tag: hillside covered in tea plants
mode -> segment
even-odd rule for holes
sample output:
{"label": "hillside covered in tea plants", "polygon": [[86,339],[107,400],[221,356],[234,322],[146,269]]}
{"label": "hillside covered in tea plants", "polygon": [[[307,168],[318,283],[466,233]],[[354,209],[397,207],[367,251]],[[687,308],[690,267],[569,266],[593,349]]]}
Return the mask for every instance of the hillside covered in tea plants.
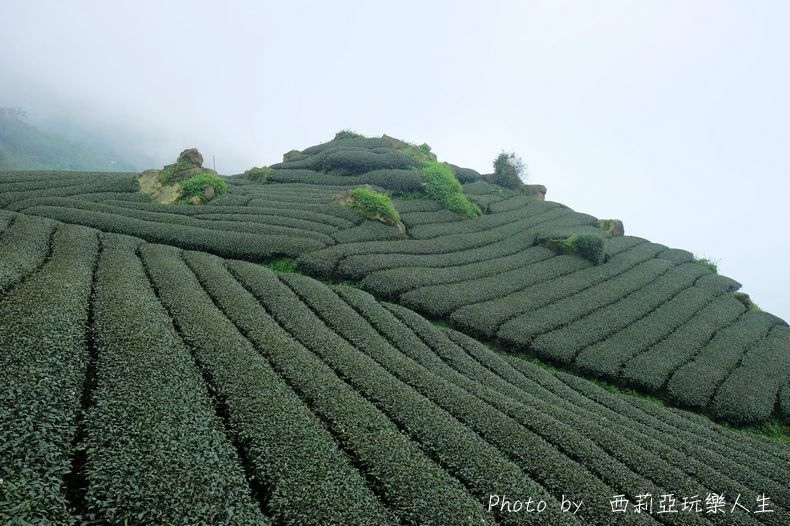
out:
{"label": "hillside covered in tea plants", "polygon": [[[440,162],[428,146],[342,132],[332,141],[285,154],[282,162],[228,177],[216,176],[186,150],[174,165],[142,173],[0,172],[0,524],[710,524],[786,524],[789,520],[790,329],[786,322],[757,308],[735,282],[689,252],[625,234],[618,222],[591,216],[545,199],[545,188]],[[541,513],[516,513],[491,503],[502,496],[546,502]],[[677,514],[640,510],[644,496],[677,498]],[[615,495],[632,503],[625,513],[611,512]],[[728,504],[715,514],[705,507],[719,497]],[[562,511],[565,500],[582,503],[575,514]],[[695,495],[701,511],[679,504]]]}

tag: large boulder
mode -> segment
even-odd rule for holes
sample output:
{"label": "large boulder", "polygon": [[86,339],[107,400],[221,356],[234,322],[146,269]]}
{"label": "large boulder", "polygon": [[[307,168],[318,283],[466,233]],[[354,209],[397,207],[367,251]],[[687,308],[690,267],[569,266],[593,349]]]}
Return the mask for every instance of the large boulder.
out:
{"label": "large boulder", "polygon": [[202,167],[203,162],[203,158],[199,151],[195,148],[190,148],[183,150],[179,156],[178,155],[177,163],[187,163],[197,167]]}

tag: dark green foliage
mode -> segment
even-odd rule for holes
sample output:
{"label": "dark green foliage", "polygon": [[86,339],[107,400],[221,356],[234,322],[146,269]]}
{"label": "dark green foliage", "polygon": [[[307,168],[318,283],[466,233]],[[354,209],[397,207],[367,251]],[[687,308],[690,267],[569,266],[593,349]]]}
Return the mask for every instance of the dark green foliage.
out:
{"label": "dark green foliage", "polygon": [[303,149],[301,153],[305,156],[313,156],[333,148],[341,147],[369,149],[370,150],[382,148],[392,149],[392,143],[386,139],[380,138],[354,137],[334,140]]}
{"label": "dark green foliage", "polygon": [[364,184],[369,184],[381,187],[399,193],[418,191],[422,189],[422,176],[419,171],[411,170],[377,170],[357,176],[342,176],[322,174],[311,170],[281,169],[275,169],[267,180],[272,183],[294,183],[340,185],[356,186]]}
{"label": "dark green foliage", "polygon": [[[538,335],[568,323],[598,308],[605,306],[618,300],[627,294],[643,287],[673,267],[671,263],[657,259],[649,259],[613,278],[585,289],[579,293],[559,300],[536,310],[516,316],[501,326],[497,334],[499,339],[517,348],[524,348],[531,339]],[[551,282],[546,282],[547,287],[551,287]]]}
{"label": "dark green foliage", "polygon": [[175,163],[164,167],[159,174],[159,182],[163,185],[168,185],[185,180],[195,174],[200,172],[200,168],[185,160],[179,160]]}
{"label": "dark green foliage", "polygon": [[[0,455],[0,516],[10,508],[19,524],[44,517],[57,524],[77,522],[61,494],[63,466],[70,467],[76,418],[91,334],[97,354],[96,385],[84,425],[88,510],[102,523],[161,523],[264,524],[247,482],[251,479],[265,502],[266,517],[279,524],[468,523],[560,523],[556,501],[564,494],[586,502],[576,521],[587,523],[652,523],[649,514],[611,515],[607,504],[613,494],[723,492],[751,503],[760,492],[771,496],[776,511],[765,523],[783,525],[790,493],[785,465],[790,458],[785,446],[760,436],[728,430],[698,415],[665,407],[628,394],[620,385],[601,388],[584,379],[497,353],[468,337],[437,325],[402,307],[381,304],[365,292],[341,286],[331,288],[301,275],[275,274],[257,264],[224,261],[211,255],[146,244],[125,236],[104,235],[93,304],[94,331],[86,332],[97,233],[77,226],[61,225],[56,228],[51,260],[0,299],[0,325],[7,324],[0,349],[8,342],[21,352],[0,352],[1,390],[14,395],[0,397],[0,437],[23,428],[25,440],[0,440],[4,444],[20,444],[21,457]],[[578,298],[580,283],[624,276],[645,258],[670,265],[664,276],[630,290],[620,281],[620,296],[588,311],[601,289],[589,294],[578,318],[556,325],[568,335],[590,340],[612,331],[611,343],[641,351],[668,331],[676,346],[704,331],[721,334],[724,321],[701,316],[709,306],[683,321],[708,294],[744,313],[746,308],[728,292],[737,284],[688,262],[679,266],[668,259],[651,259],[666,249],[635,238],[621,238],[608,245],[611,261],[526,288],[540,305],[539,285]],[[787,326],[761,313],[764,332],[720,385],[708,409],[738,423],[787,406]],[[528,244],[535,236],[524,236],[520,248],[458,268],[422,267],[392,275],[401,282],[455,282],[469,272],[470,284],[517,268],[530,269],[530,258],[548,250]],[[496,491],[547,498],[554,515],[488,514],[484,510],[494,486]],[[460,260],[464,252],[430,252],[445,249],[442,236],[414,244],[415,257]],[[19,479],[19,457],[28,465],[54,466],[44,485],[35,476]],[[506,229],[502,241],[514,247],[525,227],[516,220],[481,233]],[[0,236],[4,236],[22,216],[0,212]],[[359,243],[366,247],[393,246],[402,251],[415,240]],[[755,330],[737,325],[721,341]],[[710,517],[677,515],[679,525]],[[701,274],[693,286],[683,288],[685,278]],[[385,251],[370,257],[407,255]],[[29,441],[48,446],[31,451]],[[492,251],[489,244],[468,250]],[[0,268],[9,255],[0,250]]]}
{"label": "dark green foliage", "polygon": [[223,230],[215,230],[178,224],[159,223],[103,212],[56,207],[42,207],[29,208],[28,213],[32,213],[61,221],[93,227],[103,231],[137,236],[148,241],[171,245],[190,250],[201,250],[225,257],[252,260],[262,260],[285,256],[292,257],[324,247],[326,243],[310,238],[297,238],[285,235],[261,235]]}
{"label": "dark green foliage", "polygon": [[[640,311],[640,305],[633,306],[634,301],[621,300],[621,304],[607,307],[596,313],[599,317],[604,316],[610,319],[627,310],[623,322],[629,323],[625,328],[598,343],[585,348],[577,357],[575,362],[578,367],[594,375],[617,379],[625,362],[671,334],[675,329],[681,326],[721,294],[725,293],[726,289],[709,286],[704,283],[709,276],[703,276],[695,286],[686,289],[642,318],[632,321]],[[614,323],[610,322],[608,326],[612,329],[622,324],[619,319]],[[578,323],[570,326],[568,330],[580,329]]]}
{"label": "dark green foliage", "polygon": [[397,194],[402,194],[410,192],[418,192],[422,190],[423,179],[421,173],[417,170],[386,169],[384,170],[375,170],[359,176],[359,180],[364,180],[365,184],[369,184],[381,187],[392,191]]}
{"label": "dark green foliage", "polygon": [[[742,362],[754,349],[773,327],[782,322],[778,318],[762,312],[745,312],[737,322],[716,334],[712,340],[695,355],[693,359],[678,369],[670,379],[667,385],[667,391],[670,397],[682,406],[697,408],[705,408],[713,397],[720,385],[738,368],[742,366]],[[750,411],[741,417],[752,423],[751,415],[758,416],[760,412]],[[780,371],[785,370],[786,365],[783,360],[776,364]],[[750,377],[752,367],[740,373]],[[771,385],[777,384],[776,379],[765,379]],[[775,402],[771,400],[770,406],[772,411]],[[761,352],[753,351],[759,356]],[[735,396],[743,396],[742,392]]]}
{"label": "dark green foliage", "polygon": [[643,243],[612,257],[610,261],[603,265],[589,267],[494,299],[464,307],[453,313],[452,320],[470,334],[493,337],[503,323],[519,314],[538,309],[550,303],[558,301],[620,275],[637,265],[655,257],[665,246]]}
{"label": "dark green foliage", "polygon": [[419,212],[433,212],[443,210],[441,203],[431,200],[425,199],[424,193],[421,199],[405,199],[399,196],[398,198],[393,199],[393,203],[396,208],[401,214]]}
{"label": "dark green foliage", "polygon": [[[197,362],[202,369],[219,404],[224,407],[229,435],[241,452],[251,474],[260,486],[268,489],[265,495],[266,511],[277,524],[307,525],[377,523],[389,522],[387,513],[366,486],[362,478],[335,444],[330,435],[299,397],[278,375],[253,345],[215,305],[175,248],[148,245],[141,248],[142,257],[163,302],[184,338],[189,341]],[[221,275],[214,280],[233,281],[214,259],[195,254],[187,256],[192,263],[211,269],[207,272]],[[277,345],[273,338],[265,345]]]}
{"label": "dark green foliage", "polygon": [[408,212],[401,215],[401,219],[406,226],[411,228],[420,225],[431,225],[441,223],[446,223],[462,221],[463,217],[458,214],[447,209],[442,208],[442,209],[435,211],[419,212]]}
{"label": "dark green foliage", "polygon": [[[229,266],[234,275],[249,292],[238,286],[230,287],[226,284],[220,289],[210,291],[230,317],[238,324],[307,403],[358,466],[385,503],[404,523],[437,522],[464,523],[468,517],[474,517],[477,522],[488,523],[483,510],[457,481],[429,457],[378,408],[396,405],[401,408],[416,395],[412,393],[407,399],[397,396],[404,389],[391,381],[381,384],[380,375],[368,373],[371,361],[333,335],[315,319],[293,293],[282,285],[273,274],[258,266],[230,262]],[[359,389],[360,383],[379,382],[379,388],[391,393],[390,404],[383,404],[375,398],[364,398],[365,391]],[[428,448],[429,452],[446,450],[450,456],[458,452],[447,445],[439,450]],[[442,437],[442,432],[425,429],[437,438]],[[206,279],[203,286],[216,283],[218,279]],[[424,404],[419,404],[411,411],[419,411]]]}
{"label": "dark green foliage", "polygon": [[469,200],[463,193],[463,189],[453,173],[452,168],[447,164],[435,162],[425,163],[422,169],[425,181],[425,191],[429,198],[439,201],[449,210],[456,212],[465,217],[473,217],[481,215],[481,211],[476,205],[472,204]]}
{"label": "dark green foliage", "polygon": [[459,182],[463,184],[470,183],[481,180],[482,176],[480,173],[472,169],[459,167],[451,164],[450,166],[453,170],[455,175]]}
{"label": "dark green foliage", "polygon": [[[464,484],[481,505],[486,505],[488,497],[486,485],[493,485],[513,494],[534,494],[541,489],[520,471],[517,466],[466,426],[424,398],[419,392],[393,375],[373,357],[365,339],[365,326],[348,317],[343,310],[332,318],[346,328],[333,330],[320,321],[321,310],[318,317],[311,313],[311,309],[318,309],[322,297],[333,293],[319,283],[308,278],[294,275],[281,275],[281,279],[294,288],[297,281],[309,289],[297,288],[299,294],[270,285],[264,295],[255,294],[273,313],[279,323],[304,345],[319,356],[336,372],[387,415],[413,443],[420,444],[436,463]],[[455,524],[465,515],[476,512],[472,502],[457,495],[458,503],[464,505],[465,511],[457,509],[443,511],[457,515],[456,519],[446,521]],[[444,483],[433,486],[432,491],[455,492],[454,485]],[[519,518],[503,514],[498,517],[503,524],[521,523]],[[426,505],[430,497],[424,494],[408,508]],[[429,517],[440,512],[435,508],[437,500],[433,505],[421,512]],[[346,338],[355,341],[359,349],[352,347]],[[439,393],[441,381],[433,384]],[[307,301],[310,308],[302,302]]]}
{"label": "dark green foliage", "polygon": [[644,391],[651,392],[659,391],[676,369],[691,359],[714,335],[735,321],[744,311],[743,305],[731,297],[725,295],[717,298],[667,337],[625,363],[621,373],[623,381]]}
{"label": "dark green foliage", "polygon": [[605,243],[602,237],[592,235],[572,235],[563,239],[547,239],[542,242],[543,246],[553,250],[558,254],[575,255],[588,260],[597,265],[603,263],[605,259]]}
{"label": "dark green foliage", "polygon": [[531,343],[537,354],[561,362],[575,361],[576,366],[593,376],[616,377],[620,366],[638,346],[638,340],[631,341],[633,347],[611,346],[593,346],[618,331],[654,322],[659,324],[658,330],[665,330],[664,324],[671,326],[682,322],[701,308],[716,295],[725,292],[692,287],[705,271],[692,264],[685,264],[671,269],[640,289],[563,327],[541,335]]}
{"label": "dark green foliage", "polygon": [[295,272],[297,268],[296,261],[292,258],[278,258],[266,263],[262,264],[266,267],[276,272]]}
{"label": "dark green foliage", "polygon": [[365,221],[360,225],[353,228],[338,231],[331,235],[337,243],[354,243],[368,241],[399,240],[408,238],[399,228],[393,228],[377,221]]}
{"label": "dark green foliage", "polygon": [[206,194],[207,186],[212,188],[214,197],[227,193],[228,189],[227,183],[220,177],[210,172],[202,172],[190,177],[181,183],[181,202],[186,203],[191,203],[194,198],[201,203],[211,200]]}
{"label": "dark green foliage", "polygon": [[268,177],[274,171],[270,168],[265,166],[263,167],[254,167],[244,172],[244,176],[248,178],[251,181],[263,184],[266,182]]}
{"label": "dark green foliage", "polygon": [[170,317],[157,298],[134,251],[140,240],[109,235],[104,237],[96,279],[95,306],[96,386],[92,396],[96,402],[87,413],[85,446],[87,453],[86,475],[90,483],[86,496],[89,512],[109,523],[191,523],[266,524],[249,494],[249,489],[236,453],[226,437],[200,373],[188,349],[174,329]]}
{"label": "dark green foliage", "polygon": [[395,209],[388,195],[365,188],[361,187],[353,189],[349,192],[350,199],[348,205],[358,214],[365,219],[379,221],[385,224],[392,225],[397,225],[401,218]]}
{"label": "dark green foliage", "polygon": [[0,294],[11,287],[41,266],[49,254],[51,238],[55,228],[54,222],[38,218],[33,218],[18,214],[14,214],[9,218],[5,229],[0,235],[0,245],[3,249],[0,253]]}
{"label": "dark green foliage", "polygon": [[[93,265],[97,254],[97,232],[79,227],[61,225],[54,234],[52,256],[37,273],[5,297],[0,304],[0,445],[0,524],[72,524],[62,477],[71,470],[71,447],[76,431],[76,422],[88,359],[86,334]],[[27,248],[17,246],[14,253],[1,252],[0,269],[6,255],[20,256]]]}
{"label": "dark green foliage", "polygon": [[779,408],[780,417],[784,423],[790,423],[790,381],[786,381],[784,385],[781,389],[778,402]]}
{"label": "dark green foliage", "polygon": [[101,192],[138,192],[138,185],[136,177],[132,174],[98,174],[87,183],[79,179],[73,181],[74,184],[61,185],[61,181],[56,187],[48,186],[44,189],[9,192],[4,192],[0,184],[0,207],[14,209],[14,204],[26,199],[32,198],[77,196],[83,194]]}
{"label": "dark green foliage", "polygon": [[362,149],[344,149],[327,154],[319,166],[319,170],[330,174],[345,175],[359,175],[376,170],[391,169],[399,169],[404,170],[418,166],[417,162],[412,158],[399,152],[376,153]]}
{"label": "dark green foliage", "polygon": [[531,264],[552,257],[551,253],[540,247],[531,247],[514,254],[482,262],[477,262],[449,267],[400,267],[370,272],[365,277],[361,283],[364,289],[371,291],[379,297],[394,298],[407,291],[421,286],[432,286],[471,281],[497,275],[501,273],[524,268]]}
{"label": "dark green foliage", "polygon": [[[443,237],[449,235],[476,232],[483,232],[518,221],[524,222],[526,228],[528,219],[530,227],[539,224],[546,219],[555,219],[566,216],[571,210],[561,207],[553,203],[536,203],[525,207],[505,213],[486,215],[470,221],[457,222],[437,221],[416,225],[410,230],[410,234],[416,239],[425,239]],[[542,215],[552,210],[551,214]]]}
{"label": "dark green foliage", "polygon": [[504,295],[514,291],[576,271],[587,266],[583,260],[567,256],[550,257],[552,253],[547,250],[542,254],[536,253],[537,262],[525,266],[490,276],[457,283],[420,287],[409,291],[400,296],[400,303],[412,309],[425,313],[430,316],[445,317],[463,306],[484,301]]}
{"label": "dark green foliage", "polygon": [[353,176],[376,170],[389,169],[409,169],[419,167],[420,162],[412,156],[387,146],[374,148],[353,145],[360,141],[364,142],[368,139],[345,139],[331,142],[329,146],[318,151],[307,149],[302,152],[306,155],[296,160],[285,162],[272,166],[276,169],[303,169],[316,171],[331,175],[344,176]]}
{"label": "dark green foliage", "polygon": [[711,404],[713,413],[717,418],[738,424],[747,424],[763,422],[771,417],[781,389],[790,374],[790,330],[785,326],[777,326],[769,333],[768,337],[756,344],[746,352],[737,368],[720,386]]}
{"label": "dark green foliage", "polygon": [[494,161],[494,172],[490,178],[490,182],[503,187],[514,189],[523,185],[526,167],[521,158],[514,153],[507,153],[502,151]]}

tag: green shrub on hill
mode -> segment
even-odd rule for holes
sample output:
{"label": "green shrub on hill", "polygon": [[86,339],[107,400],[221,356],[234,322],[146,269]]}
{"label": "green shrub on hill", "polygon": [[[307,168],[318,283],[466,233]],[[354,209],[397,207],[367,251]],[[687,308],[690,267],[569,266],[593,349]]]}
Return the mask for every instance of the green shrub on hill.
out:
{"label": "green shrub on hill", "polygon": [[244,172],[245,177],[250,180],[259,183],[265,183],[268,177],[273,171],[271,168],[265,166],[261,167],[254,167]]}
{"label": "green shrub on hill", "polygon": [[385,194],[364,188],[355,188],[350,191],[350,199],[349,206],[357,213],[366,219],[380,221],[386,224],[397,225],[400,220],[400,216],[394,207],[389,197]]}
{"label": "green shrub on hill", "polygon": [[603,238],[590,234],[585,234],[581,235],[572,235],[566,238],[560,239],[551,239],[545,240],[542,244],[560,254],[567,254],[576,255],[588,260],[596,264],[600,264],[604,262],[605,258],[605,244]]}
{"label": "green shrub on hill", "polygon": [[159,176],[159,180],[162,185],[167,185],[175,183],[184,178],[184,174],[190,173],[196,167],[185,160],[180,160],[175,163],[164,167],[160,172]]}
{"label": "green shrub on hill", "polygon": [[491,176],[491,182],[504,187],[514,189],[523,185],[522,177],[524,176],[525,166],[523,160],[514,153],[507,153],[503,151],[499,155],[494,162],[494,172]]}
{"label": "green shrub on hill", "polygon": [[425,191],[429,198],[442,202],[445,207],[466,217],[473,217],[481,215],[480,209],[470,201],[463,193],[463,189],[453,173],[452,168],[447,164],[433,161],[425,163],[422,170],[425,180]]}
{"label": "green shrub on hill", "polygon": [[348,139],[355,139],[360,138],[364,139],[365,137],[362,135],[349,129],[345,129],[336,133],[333,140]]}
{"label": "green shrub on hill", "polygon": [[[182,192],[181,203],[203,203],[227,192],[228,190],[228,185],[222,178],[209,172],[202,172],[191,177],[181,184]],[[206,190],[209,188],[213,190]]]}
{"label": "green shrub on hill", "polygon": [[712,272],[717,273],[718,271],[716,262],[708,258],[694,258],[693,262],[706,268]]}

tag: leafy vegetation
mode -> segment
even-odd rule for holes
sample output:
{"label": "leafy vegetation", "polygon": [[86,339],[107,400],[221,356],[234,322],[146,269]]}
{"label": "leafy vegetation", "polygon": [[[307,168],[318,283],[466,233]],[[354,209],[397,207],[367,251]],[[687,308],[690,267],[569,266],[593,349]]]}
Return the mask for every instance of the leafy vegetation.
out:
{"label": "leafy vegetation", "polygon": [[355,139],[360,138],[364,139],[364,136],[352,130],[348,129],[344,129],[336,133],[334,139],[335,141],[345,139]]}
{"label": "leafy vegetation", "polygon": [[294,272],[297,270],[297,266],[296,261],[292,258],[278,258],[264,264],[262,265],[276,272]]}
{"label": "leafy vegetation", "polygon": [[547,239],[542,242],[543,245],[559,254],[576,255],[590,261],[595,264],[600,264],[604,262],[605,258],[605,242],[600,236],[590,235],[577,235],[575,234],[562,239]]}
{"label": "leafy vegetation", "polygon": [[[635,492],[686,495],[715,490],[753,504],[759,492],[770,496],[776,511],[763,522],[783,525],[790,496],[786,444],[790,397],[790,329],[784,321],[753,308],[734,280],[717,274],[690,253],[630,236],[604,236],[599,219],[480,179],[474,173],[434,160],[432,151],[394,139],[347,135],[297,153],[270,170],[263,185],[242,174],[221,179],[228,192],[198,207],[163,205],[138,192],[134,174],[0,173],[0,351],[0,393],[0,502],[0,523],[111,524],[521,524],[537,519],[540,523],[618,524],[627,516],[609,513],[610,496]],[[538,517],[487,509],[491,492],[545,499],[551,511]],[[487,214],[466,219],[446,207],[447,196],[466,195]],[[576,517],[557,512],[563,496],[586,502]],[[437,199],[409,199],[428,192],[423,166],[433,171]],[[694,522],[700,515],[657,517],[669,524]],[[368,219],[398,216],[406,230]],[[344,193],[364,214],[337,202]],[[633,523],[651,522],[649,514],[630,514]],[[197,180],[191,191],[205,193],[206,180]],[[374,178],[387,186],[359,188]],[[382,168],[393,159],[409,168]]]}
{"label": "leafy vegetation", "polygon": [[250,180],[262,184],[266,182],[268,177],[273,173],[273,169],[263,166],[265,167],[254,167],[244,172],[244,175]]}
{"label": "leafy vegetation", "polygon": [[508,153],[502,151],[494,161],[494,172],[491,176],[489,182],[506,188],[515,189],[523,186],[524,182],[526,167],[522,159],[512,152]]}
{"label": "leafy vegetation", "polygon": [[350,197],[349,206],[362,217],[369,220],[379,221],[389,225],[397,225],[401,218],[395,209],[388,195],[369,189],[360,187],[352,189],[349,193]]}
{"label": "leafy vegetation", "polygon": [[453,173],[452,168],[447,164],[434,161],[425,164],[422,169],[425,180],[425,191],[429,198],[439,201],[448,209],[469,218],[481,215],[480,209],[469,200],[463,193],[463,189]]}
{"label": "leafy vegetation", "polygon": [[200,204],[209,201],[214,198],[227,193],[229,184],[220,177],[210,172],[203,172],[192,176],[181,183],[181,203]]}

